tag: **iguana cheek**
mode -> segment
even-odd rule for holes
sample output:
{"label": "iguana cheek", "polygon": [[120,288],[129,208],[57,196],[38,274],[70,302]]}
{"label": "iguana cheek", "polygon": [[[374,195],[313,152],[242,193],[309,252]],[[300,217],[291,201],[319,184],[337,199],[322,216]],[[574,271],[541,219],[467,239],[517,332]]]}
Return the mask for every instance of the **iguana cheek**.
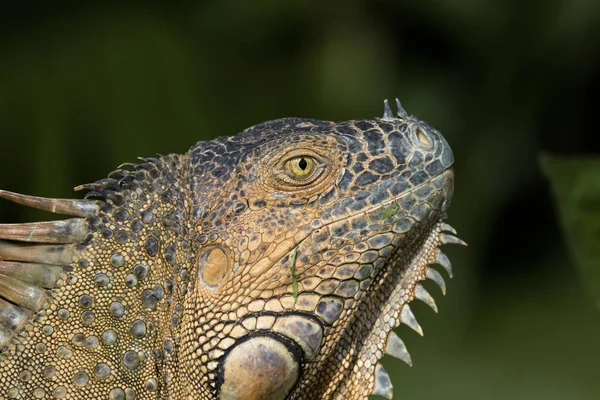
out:
{"label": "iguana cheek", "polygon": [[225,358],[222,366],[223,382],[220,388],[219,398],[225,400],[284,400],[296,384],[300,375],[300,363],[287,346],[277,339],[267,336],[257,336],[243,342],[234,347]]}

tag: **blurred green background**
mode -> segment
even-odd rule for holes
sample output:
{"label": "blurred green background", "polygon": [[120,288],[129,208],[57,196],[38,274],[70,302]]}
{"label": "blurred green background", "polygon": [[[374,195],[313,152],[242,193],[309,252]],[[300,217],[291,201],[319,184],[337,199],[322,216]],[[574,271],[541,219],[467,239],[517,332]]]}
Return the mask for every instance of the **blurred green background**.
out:
{"label": "blurred green background", "polygon": [[[0,14],[0,188],[30,194],[72,198],[72,187],[103,177],[121,163],[157,153],[184,152],[196,141],[234,133],[261,121],[289,116],[339,120],[382,115],[382,99],[399,96],[407,110],[444,132],[456,155],[456,194],[449,221],[471,246],[446,250],[456,267],[446,298],[430,285],[441,311],[437,316],[420,303],[413,307],[426,333],[422,339],[403,325],[399,330],[413,357],[413,369],[393,359],[383,359],[399,399],[600,399],[600,312],[564,247],[549,190],[536,161],[541,150],[564,154],[599,152],[598,109],[593,102],[600,90],[600,4],[591,0],[556,1],[422,0],[414,2],[388,1],[317,1],[217,0],[208,2],[119,3],[101,6],[89,3],[2,6]],[[0,222],[33,220],[42,214],[1,202]]]}

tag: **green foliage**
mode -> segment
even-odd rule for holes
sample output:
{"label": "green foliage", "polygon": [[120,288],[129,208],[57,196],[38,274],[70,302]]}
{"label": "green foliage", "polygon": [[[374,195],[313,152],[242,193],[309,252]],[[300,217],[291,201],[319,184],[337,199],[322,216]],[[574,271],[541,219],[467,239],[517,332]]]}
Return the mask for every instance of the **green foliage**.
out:
{"label": "green foliage", "polygon": [[584,285],[590,292],[595,300],[596,304],[600,309],[600,158],[564,157],[544,154],[540,156],[540,161],[543,171],[550,181],[558,210],[564,235],[572,257],[580,270]]}
{"label": "green foliage", "polygon": [[381,219],[384,220],[394,215],[398,212],[399,208],[399,205],[395,203],[392,207],[388,208],[383,208],[382,211],[382,215]]}
{"label": "green foliage", "polygon": [[298,286],[295,267],[295,264],[297,256],[297,249],[296,247],[291,255],[290,266],[290,270],[292,278],[292,287],[293,293],[294,303],[296,303],[298,298]]}

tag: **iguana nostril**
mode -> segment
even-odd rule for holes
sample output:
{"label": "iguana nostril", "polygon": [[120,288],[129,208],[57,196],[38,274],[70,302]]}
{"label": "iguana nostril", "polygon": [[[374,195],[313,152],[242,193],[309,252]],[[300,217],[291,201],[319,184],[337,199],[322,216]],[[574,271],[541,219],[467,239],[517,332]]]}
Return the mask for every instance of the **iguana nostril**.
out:
{"label": "iguana nostril", "polygon": [[430,149],[434,146],[432,146],[432,142],[427,134],[420,127],[416,127],[416,136],[419,142],[428,149]]}

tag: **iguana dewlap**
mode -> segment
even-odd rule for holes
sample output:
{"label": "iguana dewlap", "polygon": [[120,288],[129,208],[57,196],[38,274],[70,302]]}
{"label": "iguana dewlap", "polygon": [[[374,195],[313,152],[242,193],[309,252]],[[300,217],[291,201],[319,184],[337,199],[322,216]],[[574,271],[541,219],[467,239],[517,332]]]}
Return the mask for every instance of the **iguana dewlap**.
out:
{"label": "iguana dewlap", "polygon": [[410,354],[393,330],[402,322],[423,334],[408,304],[416,298],[436,309],[435,302],[419,282],[431,278],[445,291],[444,278],[429,264],[438,263],[451,275],[450,261],[437,247],[446,243],[464,244],[443,221],[453,193],[453,153],[441,133],[404,111],[398,102],[398,116],[394,116],[386,102],[383,118],[334,122],[289,118],[259,124],[235,136],[197,143],[187,153],[143,160],[141,164],[126,164],[103,180],[77,188],[88,190],[84,200],[48,199],[0,191],[0,197],[28,206],[73,217],[62,221],[0,225],[0,399],[187,399],[192,400],[366,399],[372,393],[392,399],[393,385],[379,361],[386,352],[411,364]]}

